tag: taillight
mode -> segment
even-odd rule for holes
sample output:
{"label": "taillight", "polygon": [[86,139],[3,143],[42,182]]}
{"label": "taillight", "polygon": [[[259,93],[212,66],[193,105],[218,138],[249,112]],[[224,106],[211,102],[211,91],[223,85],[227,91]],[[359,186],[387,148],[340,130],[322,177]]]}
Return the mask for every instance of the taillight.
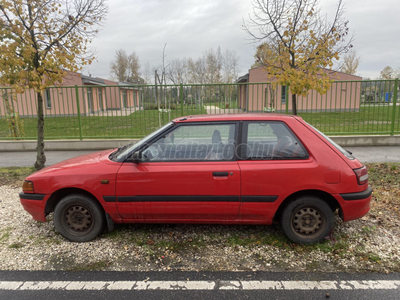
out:
{"label": "taillight", "polygon": [[361,168],[352,170],[355,172],[357,179],[359,185],[362,185],[368,183],[368,172],[366,167],[364,166]]}
{"label": "taillight", "polygon": [[29,181],[24,181],[23,186],[23,192],[27,192],[30,193],[34,192],[33,182]]}

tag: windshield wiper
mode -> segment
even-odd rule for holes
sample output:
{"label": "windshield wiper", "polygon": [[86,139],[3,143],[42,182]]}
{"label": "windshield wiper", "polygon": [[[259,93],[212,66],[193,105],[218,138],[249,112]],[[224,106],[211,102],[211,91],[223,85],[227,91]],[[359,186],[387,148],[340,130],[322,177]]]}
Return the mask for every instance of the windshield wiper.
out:
{"label": "windshield wiper", "polygon": [[126,149],[133,144],[128,144],[123,146],[122,146],[117,149],[117,150],[110,154],[109,158],[110,160],[114,160],[115,157]]}

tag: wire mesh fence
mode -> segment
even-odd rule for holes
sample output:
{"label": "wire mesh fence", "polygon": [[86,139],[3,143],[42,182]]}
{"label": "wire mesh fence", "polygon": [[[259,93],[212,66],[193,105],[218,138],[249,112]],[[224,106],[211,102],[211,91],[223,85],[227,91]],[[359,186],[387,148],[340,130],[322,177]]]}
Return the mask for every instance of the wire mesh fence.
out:
{"label": "wire mesh fence", "polygon": [[[45,139],[52,139],[139,138],[144,136],[177,117],[202,114],[249,113],[253,112],[290,114],[292,110],[292,99],[287,87],[268,83],[237,83],[237,84],[149,85],[95,85],[50,87],[42,93],[45,116]],[[298,114],[311,124],[327,134],[332,135],[376,134],[391,135],[400,133],[399,85],[397,80],[356,81],[339,81],[333,82],[328,92],[323,96],[312,90],[305,96],[297,97]],[[0,139],[37,139],[37,113],[38,99],[35,91],[29,90],[19,95],[9,88],[0,88]]]}

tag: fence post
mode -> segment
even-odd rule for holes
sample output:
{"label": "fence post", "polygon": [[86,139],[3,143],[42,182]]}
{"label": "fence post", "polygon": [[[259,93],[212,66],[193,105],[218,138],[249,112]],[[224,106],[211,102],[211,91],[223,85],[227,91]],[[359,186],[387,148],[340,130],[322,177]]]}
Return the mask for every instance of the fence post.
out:
{"label": "fence post", "polygon": [[83,140],[82,135],[82,129],[81,118],[80,107],[79,94],[78,87],[79,86],[75,85],[76,98],[77,106],[78,121],[79,133],[79,139],[82,140]]}
{"label": "fence post", "polygon": [[181,82],[180,87],[180,94],[181,110],[181,116],[185,115],[184,114],[184,110],[183,99],[183,85]]}
{"label": "fence post", "polygon": [[392,119],[390,135],[392,136],[394,135],[395,127],[396,115],[397,103],[397,99],[399,84],[399,80],[397,77],[395,80],[394,87],[393,104]]}

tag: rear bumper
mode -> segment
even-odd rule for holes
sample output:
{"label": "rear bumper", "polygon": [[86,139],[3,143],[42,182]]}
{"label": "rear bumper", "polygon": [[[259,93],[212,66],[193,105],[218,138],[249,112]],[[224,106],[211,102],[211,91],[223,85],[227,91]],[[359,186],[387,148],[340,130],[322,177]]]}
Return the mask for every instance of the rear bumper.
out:
{"label": "rear bumper", "polygon": [[369,185],[368,188],[361,192],[341,194],[337,195],[336,199],[337,199],[340,204],[341,208],[341,216],[344,221],[348,221],[360,218],[367,214],[370,209],[370,203],[372,196],[372,189]]}
{"label": "rear bumper", "polygon": [[45,205],[49,195],[37,194],[33,194],[21,193],[19,194],[20,198],[20,201],[22,205],[27,212],[32,215],[33,219],[38,221],[45,222],[46,222],[45,213]]}
{"label": "rear bumper", "polygon": [[344,200],[349,201],[367,199],[365,198],[371,197],[372,193],[372,189],[369,185],[368,188],[364,191],[355,193],[351,193],[341,194],[340,195]]}

